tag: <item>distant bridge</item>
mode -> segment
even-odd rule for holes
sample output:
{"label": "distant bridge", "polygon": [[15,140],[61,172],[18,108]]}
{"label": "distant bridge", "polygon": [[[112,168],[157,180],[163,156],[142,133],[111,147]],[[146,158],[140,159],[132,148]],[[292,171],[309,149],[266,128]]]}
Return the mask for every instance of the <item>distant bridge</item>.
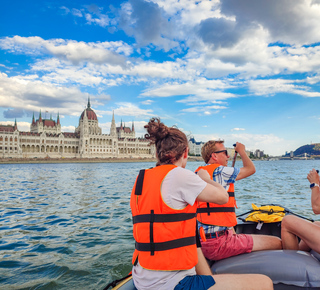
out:
{"label": "distant bridge", "polygon": [[320,160],[320,155],[313,155],[306,153],[301,154],[292,156],[271,156],[268,158],[266,159],[271,160]]}

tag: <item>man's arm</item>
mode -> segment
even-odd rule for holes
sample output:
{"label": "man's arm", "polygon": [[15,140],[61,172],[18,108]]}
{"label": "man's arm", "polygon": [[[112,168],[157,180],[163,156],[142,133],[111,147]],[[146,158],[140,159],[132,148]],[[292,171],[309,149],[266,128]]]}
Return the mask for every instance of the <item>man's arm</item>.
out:
{"label": "man's arm", "polygon": [[[320,191],[319,186],[314,186],[312,189],[311,197],[311,201],[312,209],[315,214],[320,214]],[[307,177],[311,185],[313,183],[319,185],[319,176],[316,170],[314,169],[311,171],[310,171]]]}
{"label": "man's arm", "polygon": [[243,163],[243,167],[241,168],[236,180],[239,180],[247,177],[255,173],[256,172],[255,167],[253,163],[249,157],[247,155],[245,151],[245,146],[241,143],[237,142],[236,145],[235,149],[241,157]]}
{"label": "man's arm", "polygon": [[228,202],[229,196],[227,192],[223,187],[223,186],[216,182],[212,180],[211,179],[209,174],[206,170],[202,169],[197,173],[200,178],[202,178],[206,183],[207,181],[207,185],[198,196],[197,199],[198,201],[209,202],[220,204],[224,204]]}

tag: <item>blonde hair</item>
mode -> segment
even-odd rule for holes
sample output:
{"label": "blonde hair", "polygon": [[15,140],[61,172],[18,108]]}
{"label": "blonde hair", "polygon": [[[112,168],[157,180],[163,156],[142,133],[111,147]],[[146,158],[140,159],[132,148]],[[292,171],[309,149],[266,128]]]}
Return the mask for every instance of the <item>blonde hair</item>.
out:
{"label": "blonde hair", "polygon": [[168,127],[160,121],[160,118],[151,118],[148,124],[143,127],[147,129],[148,134],[145,134],[145,138],[151,140],[151,143],[155,144],[158,161],[157,165],[164,164],[172,164],[176,161],[179,160],[188,146],[188,141],[186,136],[183,132],[176,128],[172,127]]}
{"label": "blonde hair", "polygon": [[207,142],[203,145],[203,146],[201,150],[201,154],[203,159],[204,159],[205,163],[208,163],[211,157],[212,153],[214,153],[217,149],[215,145],[218,143],[219,144],[224,143],[224,141],[223,140],[213,141],[215,140],[211,140]]}

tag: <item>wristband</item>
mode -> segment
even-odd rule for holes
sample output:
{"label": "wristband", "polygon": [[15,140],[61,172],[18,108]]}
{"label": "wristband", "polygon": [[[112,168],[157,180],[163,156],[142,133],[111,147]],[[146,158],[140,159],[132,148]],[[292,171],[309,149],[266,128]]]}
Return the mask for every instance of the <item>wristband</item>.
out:
{"label": "wristband", "polygon": [[313,183],[309,185],[311,186],[310,187],[311,189],[315,187],[320,187],[319,184]]}

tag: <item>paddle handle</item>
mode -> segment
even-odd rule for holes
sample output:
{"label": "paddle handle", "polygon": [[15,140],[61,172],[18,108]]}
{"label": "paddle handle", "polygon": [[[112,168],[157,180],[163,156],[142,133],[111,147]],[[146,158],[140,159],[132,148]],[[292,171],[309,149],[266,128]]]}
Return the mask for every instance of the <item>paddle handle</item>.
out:
{"label": "paddle handle", "polygon": [[[235,165],[236,160],[238,152],[236,151],[235,150],[234,159],[233,157],[232,167],[236,166]],[[234,147],[236,147],[236,144],[233,144]]]}

